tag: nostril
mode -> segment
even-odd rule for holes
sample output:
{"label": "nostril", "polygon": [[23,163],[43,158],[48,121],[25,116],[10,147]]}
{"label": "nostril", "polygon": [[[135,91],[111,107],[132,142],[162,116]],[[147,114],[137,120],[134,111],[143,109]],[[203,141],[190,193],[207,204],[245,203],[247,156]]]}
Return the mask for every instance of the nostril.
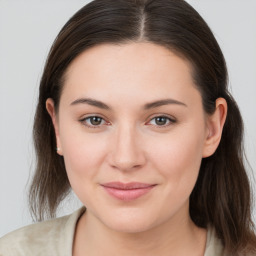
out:
{"label": "nostril", "polygon": [[137,170],[142,167],[143,163],[138,163],[138,160],[140,159],[133,159],[136,161],[122,161],[119,159],[120,160],[114,159],[112,159],[110,164],[112,168],[122,171],[128,171]]}
{"label": "nostril", "polygon": [[121,171],[126,171],[137,170],[141,168],[145,164],[145,160],[144,151],[141,146],[137,139],[137,135],[135,133],[134,129],[128,128],[130,127],[124,125],[117,130],[116,129],[115,137],[116,138],[112,137],[111,144],[111,148],[109,148],[108,157],[109,165],[113,168],[117,169]]}

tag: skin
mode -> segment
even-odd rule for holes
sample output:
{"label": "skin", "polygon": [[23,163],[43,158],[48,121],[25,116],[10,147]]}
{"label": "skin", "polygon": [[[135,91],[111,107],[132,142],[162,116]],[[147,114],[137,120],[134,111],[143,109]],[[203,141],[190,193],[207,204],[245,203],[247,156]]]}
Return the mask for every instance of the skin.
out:
{"label": "skin", "polygon": [[[104,44],[93,47],[81,54],[72,62],[67,71],[62,94],[60,99],[59,112],[55,113],[53,99],[47,99],[46,107],[52,119],[56,134],[58,153],[64,157],[67,173],[73,190],[87,209],[78,222],[74,238],[73,255],[110,255],[182,255],[204,255],[206,240],[206,230],[196,227],[189,215],[189,198],[197,179],[202,158],[213,154],[219,143],[227,111],[227,103],[223,98],[216,99],[216,112],[209,117],[203,109],[201,96],[192,79],[190,63],[163,47],[152,43],[141,42],[118,45]],[[112,198],[100,184],[113,181],[128,182],[140,182],[156,185],[149,192],[136,200],[124,201]],[[165,99],[171,99],[176,101],[167,104],[145,108],[146,104]],[[93,106],[83,99],[87,98],[103,102],[109,109]],[[102,118],[93,126],[91,116],[98,116]],[[165,116],[159,123],[156,116]]]}

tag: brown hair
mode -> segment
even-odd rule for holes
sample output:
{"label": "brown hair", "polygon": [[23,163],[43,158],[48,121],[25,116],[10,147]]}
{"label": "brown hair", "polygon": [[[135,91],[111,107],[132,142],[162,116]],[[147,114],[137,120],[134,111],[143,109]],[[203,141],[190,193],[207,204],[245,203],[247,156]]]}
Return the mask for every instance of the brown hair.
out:
{"label": "brown hair", "polygon": [[104,43],[121,44],[132,42],[146,41],[164,46],[191,62],[193,67],[193,76],[198,89],[201,93],[205,112],[209,114],[214,112],[216,99],[222,97],[226,99],[228,106],[228,113],[220,144],[215,153],[211,156],[202,160],[198,179],[190,198],[190,215],[195,224],[201,227],[213,226],[228,252],[234,255],[242,252],[247,253],[250,248],[255,251],[256,241],[251,215],[252,200],[249,182],[243,163],[243,122],[236,103],[228,91],[227,84],[227,71],[224,57],[218,44],[211,31],[203,19],[189,4],[182,0],[95,0],[86,5],[73,16],[62,29],[56,39],[50,51],[41,80],[40,86],[39,99],[34,122],[34,141],[37,157],[37,165],[30,191],[30,200],[31,212],[40,220],[47,216],[54,217],[57,207],[70,191],[70,185],[66,172],[63,158],[57,155],[55,150],[56,144],[54,131],[51,119],[46,110],[45,103],[47,98],[53,98],[57,112],[66,69],[77,56],[90,47]]}

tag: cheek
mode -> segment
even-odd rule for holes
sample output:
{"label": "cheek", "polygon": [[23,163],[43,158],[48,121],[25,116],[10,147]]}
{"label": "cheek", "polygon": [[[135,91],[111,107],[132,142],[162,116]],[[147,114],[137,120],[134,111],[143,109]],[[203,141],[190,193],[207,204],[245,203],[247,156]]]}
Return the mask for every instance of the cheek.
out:
{"label": "cheek", "polygon": [[[198,175],[202,158],[203,138],[202,133],[199,131],[190,127],[190,129],[182,129],[178,132],[169,136],[164,143],[155,142],[151,152],[152,159],[153,165],[154,163],[153,169],[158,170],[158,174],[160,174],[162,178],[162,185],[161,195],[162,201],[159,207],[160,211],[166,219],[181,211],[178,209],[185,209],[185,213],[189,204],[189,198],[197,180]],[[182,218],[182,214],[179,216]]]}
{"label": "cheek", "polygon": [[201,162],[202,158],[202,154],[204,142],[204,131],[196,126],[191,125],[188,127],[185,126],[181,129],[177,130],[177,132],[170,133],[169,137],[165,138],[165,141],[155,141],[153,145],[152,150],[150,153],[154,161],[155,168],[157,168],[161,174],[168,182],[171,187],[177,189],[179,188],[184,190],[184,187],[188,187],[189,189],[193,189],[195,183],[198,175]]}
{"label": "cheek", "polygon": [[105,140],[99,136],[95,134],[87,134],[78,130],[70,129],[67,127],[62,131],[61,136],[62,149],[67,173],[72,187],[74,188],[78,187],[79,189],[80,183],[84,184],[95,179],[98,172],[104,160],[105,156]]}
{"label": "cheek", "polygon": [[99,181],[99,171],[101,168],[104,161],[105,155],[104,145],[100,139],[93,136],[71,136],[69,140],[66,135],[63,141],[63,154],[67,175],[71,186],[74,192],[83,204],[87,206],[95,204],[91,193],[97,188],[97,184]]}

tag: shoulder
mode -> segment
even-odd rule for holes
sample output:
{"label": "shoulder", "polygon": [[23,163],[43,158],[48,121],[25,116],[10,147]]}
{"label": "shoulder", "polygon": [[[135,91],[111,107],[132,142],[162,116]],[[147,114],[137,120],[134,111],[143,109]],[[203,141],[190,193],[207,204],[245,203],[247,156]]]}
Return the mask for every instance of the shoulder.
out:
{"label": "shoulder", "polygon": [[222,242],[218,237],[214,228],[210,226],[209,225],[207,235],[207,239],[206,248],[204,256],[245,256],[256,256],[255,249],[255,248],[253,245],[251,248],[247,247],[245,252],[238,252],[234,255],[234,253],[230,254],[232,253],[227,252],[224,247]]}
{"label": "shoulder", "polygon": [[207,235],[207,239],[205,255],[203,256],[225,256],[224,251],[224,247],[221,241],[217,236],[214,228],[210,226],[208,228]]}
{"label": "shoulder", "polygon": [[82,208],[70,215],[51,220],[30,225],[17,230],[10,233],[6,235],[0,239],[0,256],[18,256],[41,255],[53,255],[57,253],[59,255],[71,255],[73,238],[74,233],[76,224],[78,219],[84,211],[84,208]]}

